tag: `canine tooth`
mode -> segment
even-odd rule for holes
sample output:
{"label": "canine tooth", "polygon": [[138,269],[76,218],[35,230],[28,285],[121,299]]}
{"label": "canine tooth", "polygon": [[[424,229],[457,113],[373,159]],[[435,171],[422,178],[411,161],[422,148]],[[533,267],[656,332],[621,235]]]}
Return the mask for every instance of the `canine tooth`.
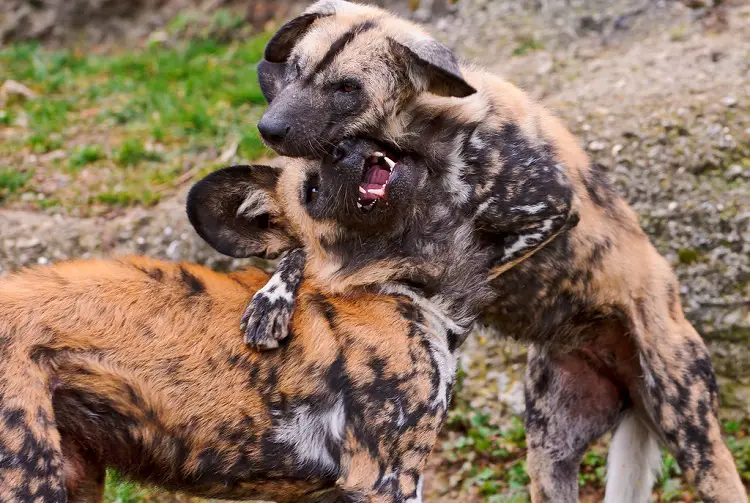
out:
{"label": "canine tooth", "polygon": [[386,156],[383,156],[385,161],[392,170],[395,167],[396,163],[392,160]]}
{"label": "canine tooth", "polygon": [[361,203],[357,202],[357,205],[358,209],[362,209],[363,207],[363,205]]}
{"label": "canine tooth", "polygon": [[374,158],[375,157],[385,157],[385,154],[381,152],[377,151],[372,154]]}
{"label": "canine tooth", "polygon": [[380,196],[384,195],[385,192],[383,188],[379,189],[370,189],[369,188],[368,193],[373,194]]}
{"label": "canine tooth", "polygon": [[362,187],[360,185],[358,188],[360,193],[365,194],[368,192]]}

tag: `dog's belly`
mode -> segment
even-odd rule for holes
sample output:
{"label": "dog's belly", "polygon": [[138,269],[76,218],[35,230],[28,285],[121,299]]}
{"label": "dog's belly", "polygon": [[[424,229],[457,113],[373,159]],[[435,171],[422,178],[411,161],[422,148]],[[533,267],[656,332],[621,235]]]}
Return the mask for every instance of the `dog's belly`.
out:
{"label": "dog's belly", "polygon": [[[318,457],[318,461],[302,467],[295,452],[286,441],[296,433],[292,430],[279,437],[278,426],[301,421],[293,399],[286,400],[279,394],[266,395],[256,403],[245,381],[240,387],[228,370],[217,371],[213,377],[224,381],[225,393],[214,391],[215,412],[209,415],[197,402],[196,393],[164,386],[159,380],[170,370],[177,376],[187,374],[168,361],[136,369],[99,355],[95,357],[80,353],[71,357],[62,355],[55,361],[60,382],[53,394],[53,405],[63,447],[66,484],[72,493],[81,478],[103,465],[114,468],[127,477],[164,488],[209,498],[250,499],[270,499],[281,502],[302,500],[307,495],[333,485],[339,462],[338,452],[333,453],[322,443],[308,445],[311,457]],[[260,390],[273,388],[273,379],[285,378],[283,370],[274,376],[259,368],[254,385]],[[299,424],[308,429],[309,438],[326,440],[325,424]],[[323,416],[332,409],[322,402],[307,410],[306,419]],[[226,400],[235,391],[246,396],[246,404],[230,403]],[[249,361],[236,361],[247,370]],[[73,372],[80,377],[71,379]]]}

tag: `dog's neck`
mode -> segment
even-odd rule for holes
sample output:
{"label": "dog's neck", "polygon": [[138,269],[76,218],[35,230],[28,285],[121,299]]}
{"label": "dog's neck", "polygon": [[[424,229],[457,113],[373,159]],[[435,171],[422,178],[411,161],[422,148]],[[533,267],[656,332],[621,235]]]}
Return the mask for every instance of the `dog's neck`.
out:
{"label": "dog's neck", "polygon": [[449,299],[439,293],[428,295],[417,288],[398,282],[388,282],[377,287],[376,291],[382,294],[409,298],[421,314],[420,322],[425,329],[442,337],[447,343],[450,352],[454,352],[463,342],[472,328],[478,316],[473,306],[463,306],[464,303]]}

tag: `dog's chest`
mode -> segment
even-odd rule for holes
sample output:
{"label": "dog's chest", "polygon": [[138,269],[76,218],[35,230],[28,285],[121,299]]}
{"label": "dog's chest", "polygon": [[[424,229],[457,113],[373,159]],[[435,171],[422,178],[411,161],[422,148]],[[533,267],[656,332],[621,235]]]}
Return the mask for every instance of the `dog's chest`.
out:
{"label": "dog's chest", "polygon": [[530,342],[567,344],[581,337],[586,328],[596,321],[612,314],[608,310],[594,302],[592,291],[593,268],[578,265],[579,261],[573,260],[573,252],[568,236],[562,236],[528,259],[497,277],[492,284],[495,301],[484,310],[483,319],[498,329],[506,336]]}

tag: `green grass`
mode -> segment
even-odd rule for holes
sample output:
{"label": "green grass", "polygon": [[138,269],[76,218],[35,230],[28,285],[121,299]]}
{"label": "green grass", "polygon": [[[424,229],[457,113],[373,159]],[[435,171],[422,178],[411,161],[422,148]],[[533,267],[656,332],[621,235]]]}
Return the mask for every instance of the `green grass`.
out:
{"label": "green grass", "polygon": [[512,52],[512,56],[523,56],[535,51],[545,48],[542,42],[531,37],[524,37],[518,40],[518,44]]}
{"label": "green grass", "polygon": [[[0,130],[4,129],[5,144],[0,150],[0,165],[34,166],[39,176],[5,193],[5,204],[42,204],[22,202],[20,189],[39,192],[36,183],[63,178],[64,182],[55,193],[62,207],[85,212],[86,208],[105,211],[108,206],[152,204],[158,197],[147,192],[164,194],[174,190],[172,182],[189,183],[194,177],[183,177],[213,164],[229,143],[239,141],[237,156],[246,162],[270,155],[258,137],[256,123],[266,105],[257,81],[256,67],[269,35],[263,34],[228,43],[205,37],[188,40],[146,44],[143,49],[94,54],[88,48],[52,50],[32,44],[16,44],[0,50],[0,80],[13,79],[32,89],[37,95],[36,99],[12,101],[0,110]],[[211,18],[205,33],[212,36],[219,32],[231,32],[239,21],[228,11],[220,11]],[[175,31],[188,30],[191,21],[177,19],[171,28]]]}
{"label": "green grass", "polygon": [[22,171],[11,168],[4,168],[0,167],[0,199],[19,190],[25,186],[33,176],[33,171]]}
{"label": "green grass", "polygon": [[84,145],[75,148],[70,154],[69,163],[71,169],[76,170],[82,167],[102,159],[106,157],[101,146],[97,145]]}
{"label": "green grass", "polygon": [[479,495],[489,498],[488,501],[507,501],[496,498],[506,497],[510,492],[514,498],[523,496],[528,481],[525,466],[526,446],[524,429],[519,419],[514,419],[509,427],[504,429],[492,424],[488,415],[456,409],[451,412],[446,426],[448,430],[458,433],[442,443],[438,452],[450,463],[452,470],[457,470],[454,476],[463,491],[476,491]]}
{"label": "green grass", "polygon": [[124,141],[118,150],[115,157],[116,162],[122,166],[136,166],[142,162],[149,161],[158,162],[162,162],[162,156],[156,152],[147,150],[143,142],[140,138],[129,138]]}
{"label": "green grass", "polygon": [[148,495],[148,490],[144,489],[133,483],[124,480],[113,470],[108,470],[107,473],[104,500],[108,503],[144,503]]}

